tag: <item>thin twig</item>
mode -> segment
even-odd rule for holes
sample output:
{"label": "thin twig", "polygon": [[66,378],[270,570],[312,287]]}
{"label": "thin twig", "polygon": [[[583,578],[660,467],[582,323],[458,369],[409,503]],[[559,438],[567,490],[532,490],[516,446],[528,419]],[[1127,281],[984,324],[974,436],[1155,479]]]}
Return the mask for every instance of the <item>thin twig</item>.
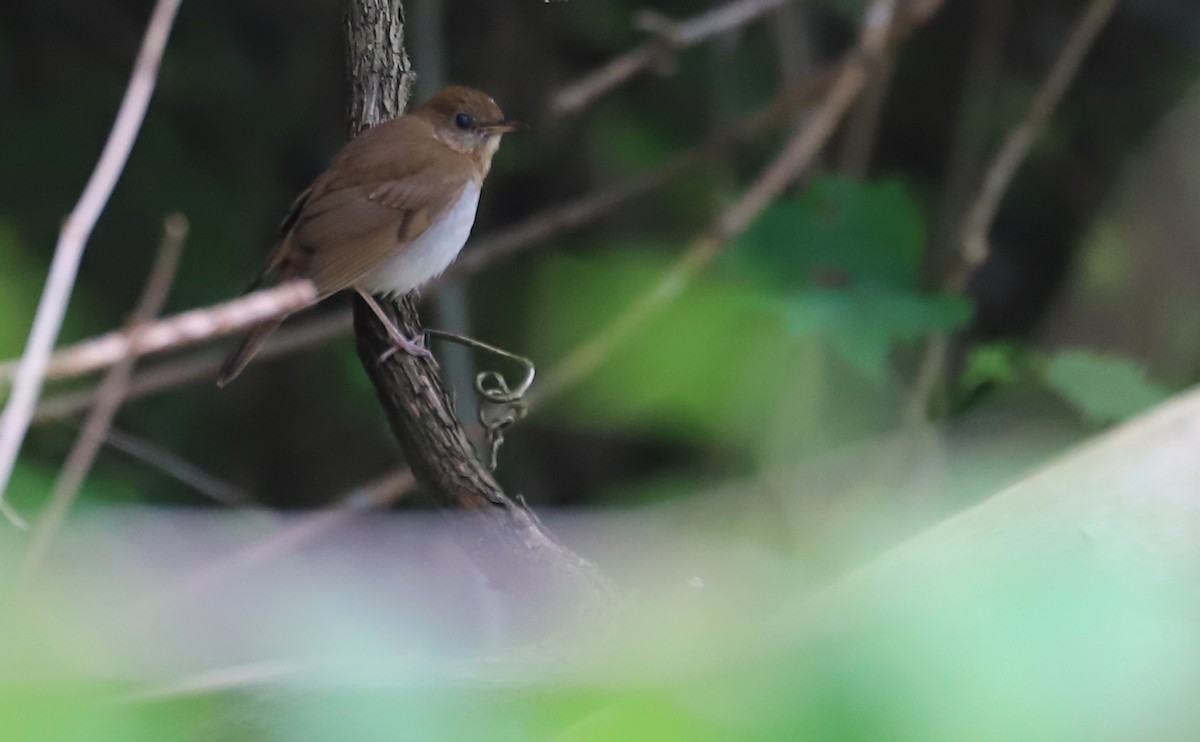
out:
{"label": "thin twig", "polygon": [[938,212],[937,222],[923,260],[923,274],[927,276],[945,276],[947,264],[955,251],[954,240],[961,232],[962,220],[985,162],[997,106],[997,84],[1002,67],[1003,47],[1007,33],[1012,0],[981,0],[976,9],[977,14],[969,46],[970,50],[958,103]]}
{"label": "thin twig", "polygon": [[[199,381],[213,381],[224,359],[225,351],[209,349],[184,357],[165,361],[135,374],[127,391],[126,401],[144,397]],[[337,337],[348,335],[351,328],[351,320],[348,314],[326,312],[285,326],[271,336],[256,358],[262,360],[277,357],[302,349],[319,345]],[[96,387],[66,392],[46,397],[38,407],[34,418],[36,422],[68,418],[90,408],[95,401]]]}
{"label": "thin twig", "polygon": [[997,210],[1016,172],[1043,131],[1098,36],[1113,14],[1118,0],[1092,0],[1073,29],[1051,70],[1034,97],[1024,115],[1009,133],[988,169],[977,197],[967,214],[961,236],[961,266],[947,278],[947,289],[961,293],[973,271],[986,260],[989,251],[988,238]]}
{"label": "thin twig", "polygon": [[111,426],[105,435],[104,444],[152,467],[216,503],[233,508],[262,507],[254,498],[176,454],[151,441]]}
{"label": "thin twig", "polygon": [[[189,311],[148,324],[142,329],[139,342],[135,345],[127,331],[116,331],[77,344],[55,354],[48,367],[47,377],[58,379],[80,376],[110,367],[131,354],[141,356],[172,349],[244,330],[264,320],[283,316],[312,305],[317,299],[316,287],[306,279],[297,279],[223,303]],[[0,366],[0,379],[4,378],[12,367]]]}
{"label": "thin twig", "polygon": [[559,90],[552,99],[550,106],[551,114],[566,115],[578,112],[598,98],[639,74],[662,64],[663,58],[673,52],[687,48],[720,34],[747,24],[782,5],[786,0],[737,0],[684,21],[670,21],[657,15],[649,16],[643,14],[642,18],[653,17],[652,38],[630,51],[615,58],[600,68]]}
{"label": "thin twig", "polygon": [[4,503],[4,495],[35,408],[51,353],[59,333],[87,241],[124,167],[138,133],[156,83],[159,65],[181,0],[158,0],[151,17],[130,80],[113,126],[99,160],[76,206],[66,220],[60,234],[46,284],[0,425],[0,504]]}
{"label": "thin twig", "polygon": [[[20,578],[25,581],[35,572],[67,514],[87,476],[123,399],[137,355],[131,352],[111,369],[101,385],[95,405],[85,421],[57,479],[49,502],[35,527]],[[165,218],[162,243],[143,293],[129,321],[129,333],[132,346],[136,347],[141,340],[143,326],[162,310],[172,285],[188,230],[187,220],[181,215],[175,214]]]}
{"label": "thin twig", "polygon": [[[989,235],[1001,201],[1018,169],[1041,134],[1100,33],[1112,16],[1118,0],[1092,0],[1078,20],[1049,72],[1023,115],[1009,132],[987,169],[978,194],[964,220],[958,243],[960,252],[957,266],[946,276],[944,286],[947,291],[962,294],[975,270],[986,261],[990,250]],[[945,336],[935,336],[928,341],[915,375],[908,415],[914,419],[923,419],[944,372],[948,345]]]}
{"label": "thin twig", "polygon": [[[153,468],[215,502],[230,507],[258,507],[259,503],[236,488],[154,442],[115,427],[111,425],[104,438],[105,445]],[[79,422],[57,417],[56,422],[79,431]]]}

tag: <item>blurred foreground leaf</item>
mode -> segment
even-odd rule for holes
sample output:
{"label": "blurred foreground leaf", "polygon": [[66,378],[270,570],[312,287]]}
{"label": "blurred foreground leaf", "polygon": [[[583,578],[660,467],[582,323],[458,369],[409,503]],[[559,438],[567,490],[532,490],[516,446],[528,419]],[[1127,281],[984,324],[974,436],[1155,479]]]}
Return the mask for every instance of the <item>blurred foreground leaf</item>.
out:
{"label": "blurred foreground leaf", "polygon": [[1054,353],[1044,371],[1044,381],[1072,404],[1089,420],[1096,423],[1107,423],[1127,418],[1161,402],[1169,396],[1168,392],[1147,379],[1144,369],[1131,360],[1103,355],[1088,350],[1065,350]]}
{"label": "blurred foreground leaf", "polygon": [[747,232],[738,251],[738,264],[770,285],[785,290],[818,287],[831,280],[841,283],[915,288],[925,239],[924,224],[915,203],[898,181],[866,183],[835,177],[817,178],[796,197],[778,202],[769,207]]}
{"label": "blurred foreground leaf", "polygon": [[799,196],[773,204],[747,232],[735,263],[759,282],[774,290],[789,329],[798,335],[823,337],[840,356],[873,382],[882,383],[887,377],[889,353],[896,344],[917,340],[931,333],[948,332],[968,321],[971,307],[960,298],[922,293],[918,285],[918,273],[925,240],[924,223],[916,204],[899,181],[865,183],[837,177],[816,178]]}
{"label": "blurred foreground leaf", "polygon": [[[694,443],[716,444],[757,451],[769,440],[771,447],[793,461],[797,451],[814,452],[829,444],[876,430],[888,407],[876,403],[877,385],[845,371],[844,365],[823,351],[830,334],[789,332],[778,300],[757,287],[731,281],[724,276],[705,274],[693,281],[678,297],[646,318],[599,368],[551,406],[550,414],[585,428],[640,429]],[[544,262],[533,295],[534,316],[546,318],[533,323],[532,355],[546,368],[587,342],[659,283],[671,264],[653,244],[620,251],[609,249],[598,259],[556,258]],[[831,299],[825,309],[836,323],[849,308]],[[856,336],[838,340],[853,344]]]}
{"label": "blurred foreground leaf", "polygon": [[947,332],[963,325],[971,316],[970,304],[960,297],[919,294],[878,288],[864,288],[840,291],[818,290],[801,293],[781,299],[781,309],[793,334],[824,337],[833,349],[864,375],[877,383],[884,382],[888,368],[888,354],[895,344],[915,341],[931,333]]}

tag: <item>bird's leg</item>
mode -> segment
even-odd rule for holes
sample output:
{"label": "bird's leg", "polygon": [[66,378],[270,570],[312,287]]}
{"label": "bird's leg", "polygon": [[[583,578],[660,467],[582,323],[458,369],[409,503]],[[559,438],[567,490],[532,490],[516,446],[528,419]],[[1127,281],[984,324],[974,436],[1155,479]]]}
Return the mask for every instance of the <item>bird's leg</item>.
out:
{"label": "bird's leg", "polygon": [[383,325],[394,345],[394,346],[380,356],[379,361],[384,362],[398,350],[402,350],[415,357],[432,358],[432,353],[425,346],[422,337],[412,338],[407,337],[395,325],[387,315],[372,294],[359,286],[355,286],[355,289],[371,309]]}

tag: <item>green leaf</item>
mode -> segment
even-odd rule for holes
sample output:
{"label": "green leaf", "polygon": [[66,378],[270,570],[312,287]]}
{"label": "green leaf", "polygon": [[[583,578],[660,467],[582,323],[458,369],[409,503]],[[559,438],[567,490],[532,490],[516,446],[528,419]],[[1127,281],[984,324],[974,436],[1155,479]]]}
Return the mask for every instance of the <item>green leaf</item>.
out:
{"label": "green leaf", "polygon": [[1105,423],[1127,418],[1161,402],[1169,396],[1169,392],[1147,379],[1144,369],[1129,359],[1108,356],[1085,350],[1065,350],[1054,353],[1042,374],[1044,382],[1077,408],[1086,418],[1095,423]]}
{"label": "green leaf", "polygon": [[842,291],[818,290],[793,294],[782,299],[781,308],[791,332],[798,335],[823,337],[850,364],[877,383],[884,381],[888,366],[888,355],[895,344],[914,341],[931,333],[952,331],[970,319],[971,309],[967,301],[958,297],[931,295],[874,287],[865,287]]}
{"label": "green leaf", "polygon": [[926,234],[917,206],[899,181],[867,183],[832,177],[815,180],[799,197],[778,202],[767,209],[745,234],[739,254],[742,267],[770,284],[785,289],[807,288],[822,283],[822,277],[833,275],[853,285],[866,284],[915,288]]}
{"label": "green leaf", "polygon": [[[797,369],[791,352],[781,353],[776,346],[787,339],[775,316],[765,309],[760,295],[702,278],[689,284],[682,295],[656,311],[648,312],[607,361],[566,396],[574,420],[604,427],[640,426],[691,439],[732,441],[759,434],[762,414],[777,404],[777,390]],[[661,281],[670,264],[650,242],[606,248],[603,259],[579,259],[556,256],[543,264],[532,290],[535,316],[548,318],[535,324],[528,353],[545,369],[594,337]],[[805,373],[807,379],[817,378],[815,373]]]}
{"label": "green leaf", "polygon": [[974,389],[991,383],[1004,384],[1012,383],[1020,378],[1022,369],[1027,365],[1028,352],[1016,343],[1005,342],[980,345],[970,351],[960,383],[963,388]]}

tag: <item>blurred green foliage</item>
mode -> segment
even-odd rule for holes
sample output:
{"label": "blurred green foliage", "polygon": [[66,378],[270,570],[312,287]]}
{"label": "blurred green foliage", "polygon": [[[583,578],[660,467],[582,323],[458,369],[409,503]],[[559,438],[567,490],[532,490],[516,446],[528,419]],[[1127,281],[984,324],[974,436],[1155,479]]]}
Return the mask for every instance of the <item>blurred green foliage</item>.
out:
{"label": "blurred green foliage", "polygon": [[[798,289],[820,284],[823,272],[839,274],[842,283],[916,289],[926,233],[920,211],[898,180],[864,183],[840,177],[819,177],[808,184],[799,195],[772,204],[747,232],[735,256],[761,279],[781,289]],[[836,274],[830,281],[840,280]]]}
{"label": "blurred green foliage", "polygon": [[1101,424],[1121,420],[1144,411],[1168,398],[1169,392],[1148,380],[1144,368],[1129,359],[1108,356],[1084,350],[1063,350],[1053,353],[1046,363],[1044,374],[1045,383],[1068,399],[1090,422]]}
{"label": "blurred green foliage", "polygon": [[919,270],[925,245],[925,230],[918,208],[899,182],[861,183],[840,178],[815,179],[799,197],[773,204],[746,234],[744,247],[735,253],[741,267],[774,291],[790,332],[821,337],[850,364],[876,382],[883,383],[891,370],[889,353],[897,344],[912,343],[936,333],[946,333],[962,328],[970,318],[969,302],[961,298],[926,293],[919,288]]}
{"label": "blurred green foliage", "polygon": [[[689,593],[641,606],[606,628],[598,647],[548,660],[542,649],[508,662],[472,658],[446,648],[417,652],[399,650],[383,637],[371,656],[358,657],[363,638],[345,629],[362,621],[327,605],[328,624],[305,662],[297,662],[269,687],[255,682],[249,665],[248,686],[223,690],[159,687],[160,695],[141,696],[146,685],[121,681],[59,683],[52,688],[0,692],[6,739],[52,742],[75,740],[288,740],[529,740],[583,741],[744,740],[1062,740],[1183,739],[1200,724],[1197,683],[1200,658],[1193,597],[1177,591],[1187,574],[1161,571],[1151,581],[1140,571],[1033,550],[1000,565],[967,550],[951,561],[930,553],[914,561],[884,562],[881,575],[816,596],[787,591],[796,564],[779,563],[774,571],[738,576],[741,605]],[[109,653],[84,629],[69,648],[59,648],[41,671],[93,667]],[[100,675],[118,675],[125,661],[114,655]],[[423,632],[394,626],[416,648]],[[319,592],[332,587],[317,580],[308,582]]]}

